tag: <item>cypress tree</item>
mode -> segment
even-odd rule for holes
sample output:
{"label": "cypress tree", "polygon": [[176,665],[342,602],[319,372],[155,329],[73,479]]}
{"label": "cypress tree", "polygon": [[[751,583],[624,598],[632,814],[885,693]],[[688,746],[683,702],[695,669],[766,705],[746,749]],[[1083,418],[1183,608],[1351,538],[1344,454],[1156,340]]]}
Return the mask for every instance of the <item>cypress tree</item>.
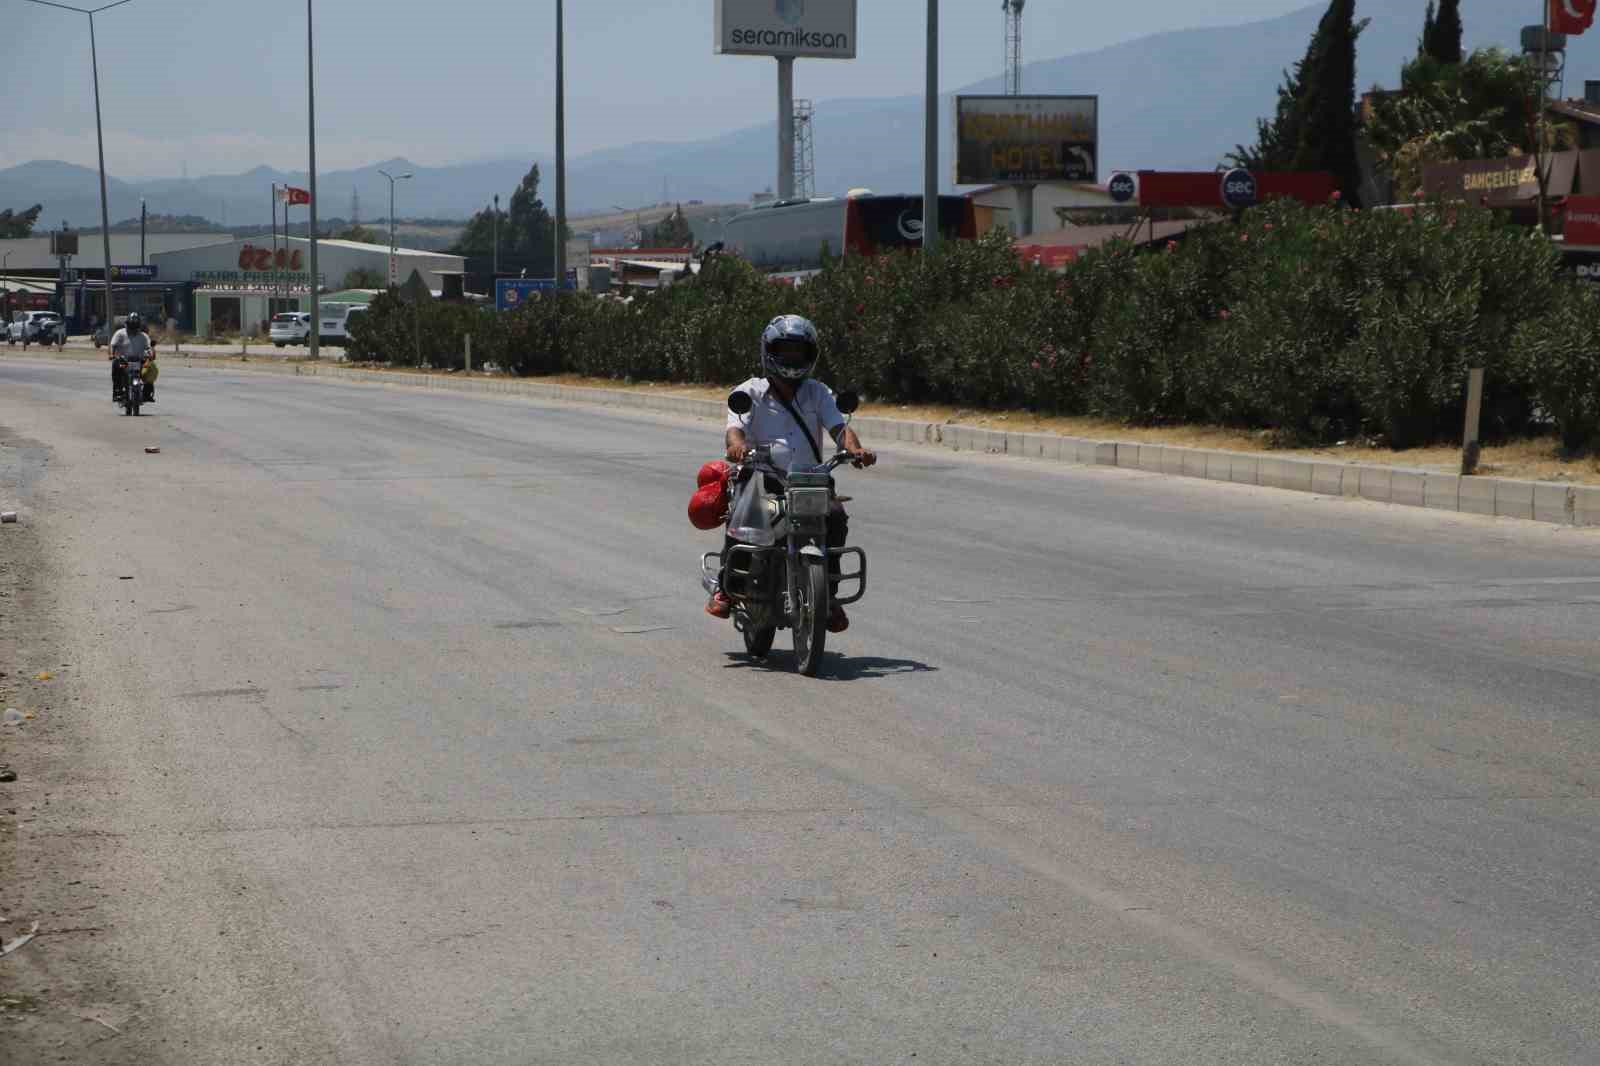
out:
{"label": "cypress tree", "polygon": [[1434,0],[1428,0],[1426,7],[1424,25],[1418,48],[1418,56],[1434,54],[1436,35],[1436,9]]}
{"label": "cypress tree", "polygon": [[1462,42],[1463,28],[1460,12],[1460,0],[1440,0],[1433,26],[1433,39],[1426,47],[1426,53],[1442,64],[1459,65],[1463,58]]}
{"label": "cypress tree", "polygon": [[1355,20],[1355,0],[1333,0],[1321,21],[1301,73],[1303,85],[1300,106],[1299,138],[1291,167],[1296,170],[1331,172],[1347,203],[1359,207],[1360,173],[1356,142],[1358,124],[1355,107],[1356,41],[1368,23]]}

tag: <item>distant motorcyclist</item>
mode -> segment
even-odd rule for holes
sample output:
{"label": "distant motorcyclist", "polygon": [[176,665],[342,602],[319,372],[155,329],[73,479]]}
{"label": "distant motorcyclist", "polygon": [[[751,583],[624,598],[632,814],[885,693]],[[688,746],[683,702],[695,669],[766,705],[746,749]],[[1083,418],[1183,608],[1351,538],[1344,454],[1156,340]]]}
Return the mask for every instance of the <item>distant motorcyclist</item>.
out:
{"label": "distant motorcyclist", "polygon": [[153,349],[148,335],[145,331],[141,316],[136,312],[132,312],[127,317],[124,327],[118,329],[112,337],[109,346],[109,357],[112,363],[113,402],[121,400],[126,390],[126,372],[130,364],[137,361],[140,374],[150,390],[144,398],[148,402],[153,402],[153,386],[157,372],[153,365]]}
{"label": "distant motorcyclist", "polygon": [[[761,366],[765,376],[748,379],[737,389],[750,395],[754,405],[747,414],[728,413],[724,443],[729,463],[743,462],[752,440],[771,447],[772,465],[786,472],[797,455],[801,464],[821,464],[823,431],[852,457],[853,466],[865,468],[876,463],[876,454],[864,448],[838,408],[832,390],[811,376],[821,353],[817,331],[810,321],[798,315],[779,315],[768,324],[761,338]],[[844,547],[848,532],[848,517],[841,503],[833,501],[827,519],[827,544],[830,549]],[[727,618],[731,613],[732,601],[719,589],[713,593],[705,609],[712,617]],[[832,603],[828,623],[829,632],[843,632],[849,625],[843,606]],[[838,560],[830,560],[830,573],[838,574]]]}

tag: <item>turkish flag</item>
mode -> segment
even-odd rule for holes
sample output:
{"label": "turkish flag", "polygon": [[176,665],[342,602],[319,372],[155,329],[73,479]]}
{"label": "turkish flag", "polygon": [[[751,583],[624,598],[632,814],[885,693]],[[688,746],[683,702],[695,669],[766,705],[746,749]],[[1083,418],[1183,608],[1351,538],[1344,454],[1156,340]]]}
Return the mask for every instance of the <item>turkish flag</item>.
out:
{"label": "turkish flag", "polygon": [[1596,14],[1597,0],[1549,0],[1548,13],[1548,27],[1550,31],[1572,35],[1580,35],[1593,25]]}
{"label": "turkish flag", "polygon": [[[288,186],[283,186],[281,196],[288,205],[308,205],[312,202],[309,190]],[[1553,0],[1558,3],[1562,0]]]}

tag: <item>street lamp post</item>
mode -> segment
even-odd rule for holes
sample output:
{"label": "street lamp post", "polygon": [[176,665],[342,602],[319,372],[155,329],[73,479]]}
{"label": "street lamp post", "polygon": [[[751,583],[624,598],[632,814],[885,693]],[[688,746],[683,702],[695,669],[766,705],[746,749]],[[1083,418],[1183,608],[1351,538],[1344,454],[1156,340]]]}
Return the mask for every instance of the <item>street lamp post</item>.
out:
{"label": "street lamp post", "polygon": [[28,2],[83,14],[88,17],[91,41],[91,58],[95,103],[102,217],[104,295],[106,320],[108,325],[114,320],[114,305],[112,293],[112,266],[109,237],[109,217],[103,139],[94,19],[95,15],[127,3],[132,0],[120,0],[92,9],[79,8],[49,0],[28,0]]}
{"label": "street lamp post", "polygon": [[391,193],[389,214],[390,228],[389,283],[392,287],[398,284],[396,266],[395,191],[395,185],[398,180],[407,180],[413,177],[412,172],[396,176],[391,175],[379,168],[379,173],[389,180]]}
{"label": "street lamp post", "polygon": [[492,234],[493,256],[492,260],[494,277],[498,278],[499,266],[498,222],[500,211],[500,195],[496,193],[493,199]]}

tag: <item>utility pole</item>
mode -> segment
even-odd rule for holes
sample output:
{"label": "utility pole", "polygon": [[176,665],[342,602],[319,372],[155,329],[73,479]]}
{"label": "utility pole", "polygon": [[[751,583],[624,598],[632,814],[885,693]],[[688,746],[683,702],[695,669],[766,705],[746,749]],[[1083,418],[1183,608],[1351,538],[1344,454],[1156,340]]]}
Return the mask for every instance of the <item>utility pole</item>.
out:
{"label": "utility pole", "polygon": [[938,0],[927,0],[926,82],[925,97],[923,228],[922,245],[925,252],[935,249],[939,241],[939,213],[937,172],[939,143],[938,126],[938,65],[939,61]]}
{"label": "utility pole", "polygon": [[493,200],[492,229],[493,259],[492,273],[497,277],[499,272],[498,222],[500,211],[500,196],[496,194]]}
{"label": "utility pole", "polygon": [[311,294],[311,328],[309,336],[310,359],[319,359],[320,309],[320,295],[318,261],[317,220],[318,203],[315,143],[313,0],[307,0],[308,84],[308,150],[310,198],[309,211],[309,286]]}
{"label": "utility pole", "polygon": [[554,241],[554,283],[556,293],[560,293],[564,285],[566,270],[566,252],[564,239],[566,216],[565,133],[564,118],[564,29],[563,22],[564,0],[556,0],[556,211]]}

